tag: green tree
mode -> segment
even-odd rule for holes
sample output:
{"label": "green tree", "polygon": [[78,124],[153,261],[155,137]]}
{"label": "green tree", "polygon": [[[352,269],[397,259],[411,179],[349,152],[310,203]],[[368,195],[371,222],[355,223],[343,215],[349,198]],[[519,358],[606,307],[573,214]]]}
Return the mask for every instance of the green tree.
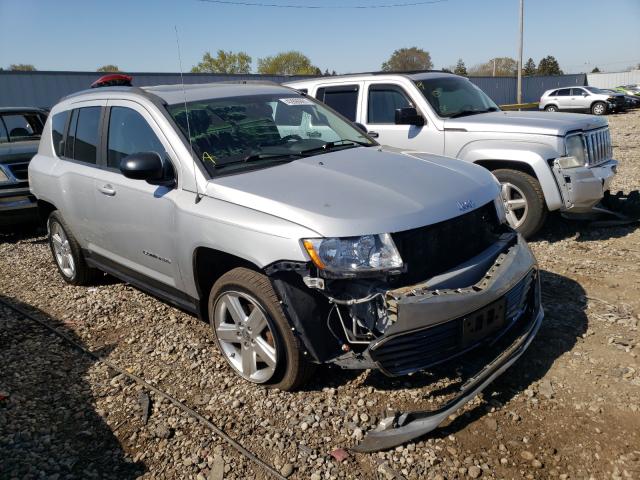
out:
{"label": "green tree", "polygon": [[593,73],[600,73],[601,71],[597,66],[590,72]]}
{"label": "green tree", "polygon": [[537,72],[540,75],[561,75],[564,73],[560,68],[558,61],[553,56],[549,55],[539,60]]}
{"label": "green tree", "polygon": [[495,76],[515,76],[517,73],[518,64],[515,59],[508,57],[496,57],[484,63],[476,65],[469,69],[469,75],[474,76],[493,76],[495,71]]}
{"label": "green tree", "polygon": [[535,61],[531,58],[529,58],[525,64],[523,68],[522,73],[524,76],[531,76],[535,75],[537,71]]}
{"label": "green tree", "polygon": [[29,64],[12,64],[9,66],[9,70],[14,71],[35,71],[37,70],[33,65]]}
{"label": "green tree", "polygon": [[387,61],[382,64],[381,69],[384,71],[393,72],[397,72],[421,70],[429,70],[433,68],[431,57],[429,52],[417,47],[411,47],[409,48],[402,48],[394,51]]}
{"label": "green tree", "polygon": [[317,75],[320,71],[316,66],[312,65],[311,60],[305,55],[297,51],[288,51],[276,54],[276,55],[258,59],[258,71],[260,74],[283,75]]}
{"label": "green tree", "polygon": [[100,67],[95,71],[100,72],[121,72],[121,71],[118,67],[118,66],[112,64],[108,64]]}
{"label": "green tree", "polygon": [[458,75],[467,76],[468,74],[465,63],[463,62],[462,58],[460,58],[457,63],[454,69],[453,68],[453,73],[454,73]]}
{"label": "green tree", "polygon": [[191,69],[191,73],[214,73],[237,74],[246,74],[250,73],[252,60],[251,56],[244,52],[235,53],[231,51],[218,50],[215,58],[207,51],[203,56],[202,61]]}

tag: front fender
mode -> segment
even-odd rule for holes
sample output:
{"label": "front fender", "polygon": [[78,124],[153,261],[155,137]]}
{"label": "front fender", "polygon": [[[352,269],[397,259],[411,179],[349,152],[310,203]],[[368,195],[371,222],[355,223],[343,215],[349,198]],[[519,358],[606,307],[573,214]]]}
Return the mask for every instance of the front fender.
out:
{"label": "front fender", "polygon": [[557,158],[559,155],[557,151],[549,145],[533,142],[506,141],[500,140],[471,142],[463,147],[458,154],[457,158],[474,163],[482,161],[494,161],[517,162],[529,166],[535,174],[540,184],[544,194],[548,210],[558,210],[563,204],[562,197],[547,160]]}

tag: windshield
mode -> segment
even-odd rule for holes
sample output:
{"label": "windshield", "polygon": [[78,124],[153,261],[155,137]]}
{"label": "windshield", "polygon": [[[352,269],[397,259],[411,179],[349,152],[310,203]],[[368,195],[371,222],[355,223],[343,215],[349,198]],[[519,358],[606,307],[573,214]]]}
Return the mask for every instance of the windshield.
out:
{"label": "windshield", "polygon": [[415,83],[420,91],[439,116],[448,118],[467,114],[482,113],[500,110],[497,106],[483,91],[468,80],[460,77],[441,77],[429,79],[416,80]]}
{"label": "windshield", "polygon": [[13,141],[11,142],[39,139],[42,133],[45,120],[43,116],[37,113],[26,112],[24,113],[6,113],[0,116],[0,142]]}
{"label": "windshield", "polygon": [[190,131],[194,154],[200,159],[211,176],[225,172],[264,167],[306,156],[324,153],[329,150],[377,145],[358,129],[321,104],[293,92],[284,92],[276,94],[230,97],[195,101],[187,104],[188,122],[184,104],[168,105],[168,110],[186,137]]}
{"label": "windshield", "polygon": [[605,90],[594,87],[586,86],[584,87],[582,87],[592,93],[597,94],[606,94],[611,92],[606,90]]}

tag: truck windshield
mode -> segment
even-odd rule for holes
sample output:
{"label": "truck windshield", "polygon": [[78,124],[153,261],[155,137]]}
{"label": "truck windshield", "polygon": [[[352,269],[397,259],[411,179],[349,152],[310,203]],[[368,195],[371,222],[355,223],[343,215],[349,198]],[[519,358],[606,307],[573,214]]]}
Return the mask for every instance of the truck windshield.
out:
{"label": "truck windshield", "polygon": [[7,113],[0,116],[0,142],[5,141],[15,142],[19,141],[39,139],[42,133],[45,120],[40,114],[28,112],[23,113],[17,112]]}
{"label": "truck windshield", "polygon": [[187,139],[190,133],[194,154],[200,159],[211,176],[240,170],[266,167],[306,156],[324,153],[329,150],[377,145],[353,125],[326,107],[313,100],[295,93],[284,92],[277,94],[268,94],[208,99],[187,103],[188,117],[183,103],[168,106],[169,112]]}
{"label": "truck windshield", "polygon": [[439,78],[432,78],[415,80],[416,85],[422,94],[439,116],[448,118],[500,110],[497,106],[482,90],[466,79],[458,77],[441,77]]}

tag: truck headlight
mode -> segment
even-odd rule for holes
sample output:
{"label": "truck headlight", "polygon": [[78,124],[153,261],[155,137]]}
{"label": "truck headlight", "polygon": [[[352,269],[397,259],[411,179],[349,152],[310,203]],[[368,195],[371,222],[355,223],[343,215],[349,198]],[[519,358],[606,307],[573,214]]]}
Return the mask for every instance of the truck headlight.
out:
{"label": "truck headlight", "polygon": [[1,166],[0,167],[0,183],[8,182],[9,181],[9,177],[8,176],[5,172]]}
{"label": "truck headlight", "polygon": [[302,239],[303,246],[317,268],[331,272],[346,274],[350,273],[384,271],[402,268],[403,262],[391,236],[387,233],[373,235],[367,235],[356,237],[342,237]]}
{"label": "truck headlight", "polygon": [[561,168],[574,168],[583,166],[587,163],[585,143],[582,133],[566,137],[565,142],[566,152],[566,156],[558,158],[558,163]]}

